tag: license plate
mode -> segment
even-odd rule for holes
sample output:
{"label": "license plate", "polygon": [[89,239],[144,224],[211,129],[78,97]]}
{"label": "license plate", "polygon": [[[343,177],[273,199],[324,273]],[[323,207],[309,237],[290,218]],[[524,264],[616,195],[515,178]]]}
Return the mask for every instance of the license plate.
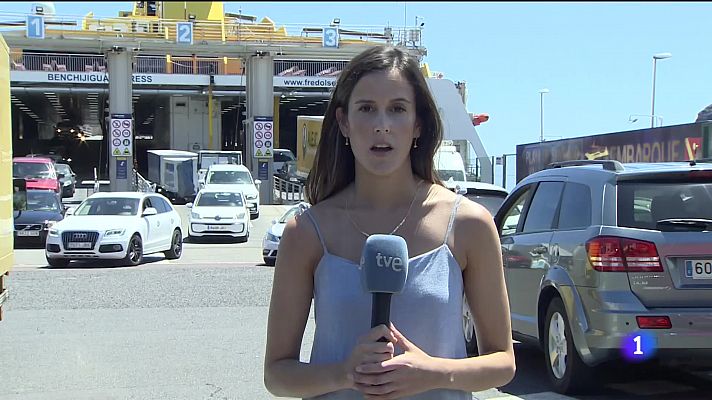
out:
{"label": "license plate", "polygon": [[71,242],[67,243],[67,248],[70,249],[91,249],[92,247],[92,243],[90,242]]}
{"label": "license plate", "polygon": [[686,260],[686,276],[695,279],[712,279],[712,258],[707,260]]}
{"label": "license plate", "polygon": [[223,231],[228,229],[228,227],[227,226],[219,225],[208,225],[208,230]]}
{"label": "license plate", "polygon": [[21,237],[38,237],[40,234],[40,232],[38,231],[17,231],[17,235]]}

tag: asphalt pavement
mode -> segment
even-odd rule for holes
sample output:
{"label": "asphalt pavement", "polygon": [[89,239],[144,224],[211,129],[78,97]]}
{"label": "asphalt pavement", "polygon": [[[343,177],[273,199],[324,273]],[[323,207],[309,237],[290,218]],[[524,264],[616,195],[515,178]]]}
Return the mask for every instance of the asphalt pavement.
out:
{"label": "asphalt pavement", "polygon": [[[16,251],[16,265],[9,279],[10,296],[0,334],[0,400],[60,399],[273,399],[264,387],[262,373],[267,320],[273,269],[262,264],[261,241],[272,220],[286,210],[288,206],[263,206],[247,243],[224,242],[186,243],[180,260],[165,260],[162,255],[147,255],[145,263],[137,267],[124,267],[94,262],[72,263],[68,268],[50,268],[46,265],[42,249],[22,249]],[[547,384],[541,351],[521,344],[516,344],[517,376],[503,388],[474,393],[476,399],[516,399],[539,400],[579,399],[584,400],[615,399],[653,400],[672,399],[709,399],[712,392],[712,374],[708,371],[693,372],[654,366],[617,365],[605,368],[598,392],[584,396],[564,396],[551,392]],[[310,315],[302,345],[301,360],[308,361],[315,321]],[[188,208],[177,206],[186,227]]]}

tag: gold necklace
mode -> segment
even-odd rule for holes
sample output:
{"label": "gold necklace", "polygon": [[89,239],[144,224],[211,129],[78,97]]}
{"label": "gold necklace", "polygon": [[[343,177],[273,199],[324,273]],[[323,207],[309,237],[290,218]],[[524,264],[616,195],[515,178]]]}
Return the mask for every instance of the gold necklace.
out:
{"label": "gold necklace", "polygon": [[[420,185],[424,182],[421,180],[416,187],[416,189],[407,212],[406,214],[400,222],[389,234],[392,235],[403,225],[410,213],[418,193]],[[346,212],[348,217],[352,224],[355,229],[367,238],[371,235],[361,230],[356,223],[352,217],[349,210],[348,203],[348,196],[346,199]]]}

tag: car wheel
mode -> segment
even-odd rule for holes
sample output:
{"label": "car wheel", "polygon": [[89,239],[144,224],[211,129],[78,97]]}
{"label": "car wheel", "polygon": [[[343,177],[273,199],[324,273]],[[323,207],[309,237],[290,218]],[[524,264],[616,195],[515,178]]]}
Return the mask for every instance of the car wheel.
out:
{"label": "car wheel", "polygon": [[59,258],[46,258],[47,262],[50,267],[64,267],[68,266],[71,260],[67,259]]}
{"label": "car wheel", "polygon": [[173,236],[171,242],[171,246],[169,250],[164,252],[165,257],[168,259],[177,259],[181,257],[182,251],[182,246],[183,244],[181,231],[178,229],[174,229]]}
{"label": "car wheel", "polygon": [[474,321],[470,308],[465,298],[463,296],[463,331],[465,339],[466,347],[468,354],[474,355],[478,354],[477,342],[476,337]]}
{"label": "car wheel", "polygon": [[134,234],[131,238],[128,245],[127,254],[124,260],[125,265],[134,266],[138,265],[142,262],[143,256],[143,249],[141,237],[137,234]]}
{"label": "car wheel", "polygon": [[561,299],[557,297],[553,299],[549,305],[544,326],[544,348],[547,374],[555,391],[562,394],[583,392],[590,388],[593,381],[594,369],[586,365],[580,357],[576,349],[567,314]]}

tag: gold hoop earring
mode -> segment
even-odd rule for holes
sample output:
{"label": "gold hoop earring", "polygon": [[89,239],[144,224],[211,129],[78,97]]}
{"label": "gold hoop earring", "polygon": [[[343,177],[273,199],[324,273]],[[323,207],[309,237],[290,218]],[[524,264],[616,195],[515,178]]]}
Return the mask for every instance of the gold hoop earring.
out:
{"label": "gold hoop earring", "polygon": [[350,145],[349,138],[350,137],[346,137],[345,140],[345,145],[348,146]]}
{"label": "gold hoop earring", "polygon": [[418,148],[417,142],[418,138],[416,137],[415,139],[414,137],[414,141],[413,148]]}

